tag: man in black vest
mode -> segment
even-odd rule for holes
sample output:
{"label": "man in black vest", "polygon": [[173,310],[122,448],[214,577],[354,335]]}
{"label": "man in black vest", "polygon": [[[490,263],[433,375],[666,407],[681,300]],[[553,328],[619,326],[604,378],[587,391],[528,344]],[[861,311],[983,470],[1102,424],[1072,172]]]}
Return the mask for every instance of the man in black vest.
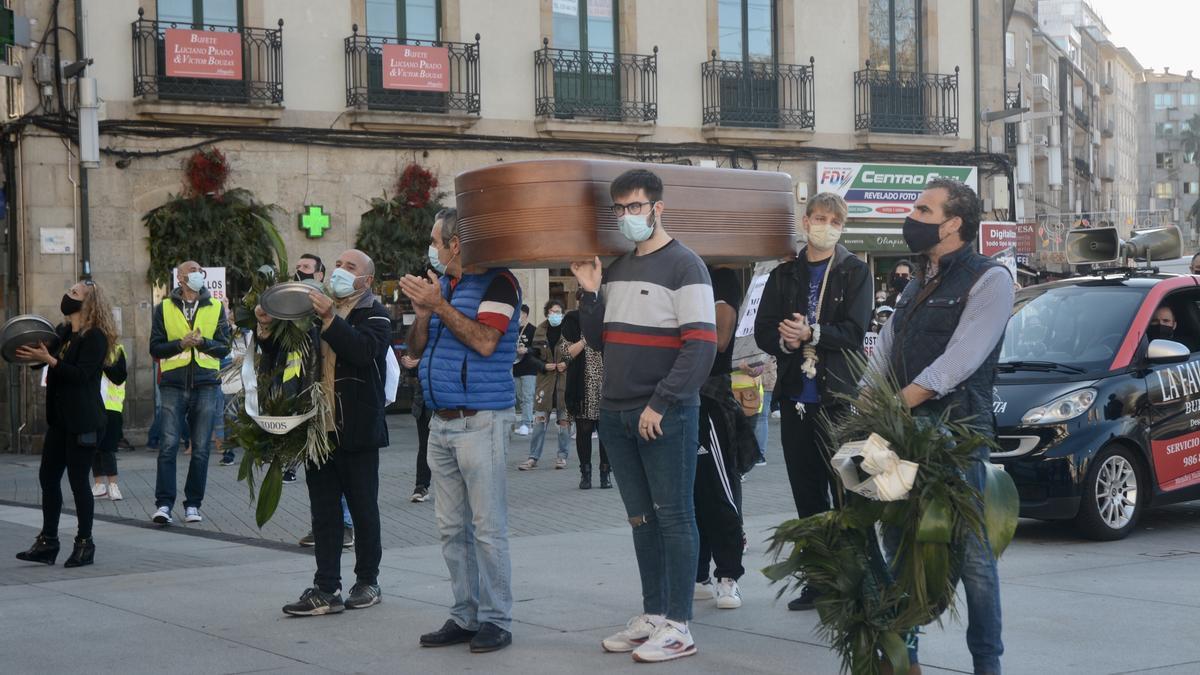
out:
{"label": "man in black vest", "polygon": [[[940,178],[929,181],[904,224],[903,235],[915,257],[912,280],[898,298],[893,316],[884,326],[870,362],[871,371],[891,370],[902,388],[901,395],[914,414],[935,417],[950,408],[950,419],[973,418],[972,424],[989,437],[996,434],[991,400],[996,366],[1014,298],[1014,282],[1006,267],[975,252],[973,243],[978,233],[983,204],[971,188],[956,180]],[[970,537],[956,542],[954,557],[962,561],[961,575],[968,604],[967,640],[976,673],[999,673],[1002,654],[1000,592],[996,561],[985,538]],[[988,451],[983,448],[968,471],[967,479],[980,491],[984,488]],[[885,531],[885,544],[889,558],[894,557],[897,541]],[[916,635],[909,640],[910,660],[916,665]]]}

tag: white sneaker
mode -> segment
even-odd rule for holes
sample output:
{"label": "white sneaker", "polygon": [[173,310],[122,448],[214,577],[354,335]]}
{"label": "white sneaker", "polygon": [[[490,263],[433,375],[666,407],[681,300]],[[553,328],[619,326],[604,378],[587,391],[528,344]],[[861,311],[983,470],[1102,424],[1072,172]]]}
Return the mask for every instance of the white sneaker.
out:
{"label": "white sneaker", "polygon": [[516,434],[522,436],[526,436],[530,435],[530,430],[528,426],[523,424],[516,429]]}
{"label": "white sneaker", "polygon": [[110,484],[108,487],[108,496],[111,501],[119,501],[123,499],[123,496],[117,484]]}
{"label": "white sneaker", "polygon": [[771,412],[771,418],[774,419],[779,419],[781,418],[781,414],[778,410]]}
{"label": "white sneaker", "polygon": [[742,601],[736,580],[729,578],[720,578],[715,587],[717,603],[718,609],[733,609],[741,607]]}
{"label": "white sneaker", "polygon": [[711,579],[704,582],[697,582],[695,585],[693,599],[696,600],[713,600],[716,596]]}
{"label": "white sneaker", "polygon": [[186,507],[185,514],[185,522],[190,523],[195,523],[202,522],[203,519],[197,507]]}
{"label": "white sneaker", "polygon": [[630,619],[623,630],[603,640],[602,647],[606,652],[621,653],[633,651],[648,640],[665,620],[665,615],[655,615],[641,614]]}
{"label": "white sneaker", "polygon": [[687,624],[667,620],[662,623],[651,637],[633,651],[632,657],[635,661],[647,663],[664,662],[692,655],[697,651],[695,644]]}
{"label": "white sneaker", "polygon": [[152,517],[152,521],[159,524],[171,524],[173,521],[171,515],[170,507],[165,506],[160,506]]}
{"label": "white sneaker", "polygon": [[102,497],[107,495],[107,488],[106,484],[100,483],[94,483],[92,487],[92,494],[94,498]]}

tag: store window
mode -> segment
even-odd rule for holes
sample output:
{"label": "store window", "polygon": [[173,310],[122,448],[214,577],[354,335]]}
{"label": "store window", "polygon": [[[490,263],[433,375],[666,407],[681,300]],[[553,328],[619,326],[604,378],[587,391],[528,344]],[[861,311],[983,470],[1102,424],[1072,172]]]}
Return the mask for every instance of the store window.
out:
{"label": "store window", "polygon": [[395,38],[400,41],[428,41],[433,42],[439,40],[439,0],[366,0],[366,25],[368,34],[379,37]]}
{"label": "store window", "polygon": [[871,64],[873,68],[883,70],[917,72],[922,70],[922,38],[920,20],[922,13],[922,0],[870,0],[868,32]]}
{"label": "store window", "polygon": [[182,24],[192,24],[196,29],[204,25],[242,26],[242,8],[239,0],[158,0],[156,8],[158,21]]}

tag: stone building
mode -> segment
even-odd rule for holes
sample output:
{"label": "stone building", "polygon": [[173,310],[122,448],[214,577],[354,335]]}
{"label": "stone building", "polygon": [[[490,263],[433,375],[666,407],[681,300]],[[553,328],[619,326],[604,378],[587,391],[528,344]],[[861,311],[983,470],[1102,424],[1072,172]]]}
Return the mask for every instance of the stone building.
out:
{"label": "stone building", "polygon": [[1188,139],[1195,139],[1200,130],[1194,127],[1200,113],[1200,79],[1190,71],[1182,74],[1170,72],[1169,68],[1162,72],[1146,71],[1141,74],[1138,85],[1138,103],[1140,112],[1138,165],[1140,179],[1138,197],[1139,208],[1163,211],[1184,231],[1186,251],[1200,250],[1200,223],[1194,210],[1200,195],[1200,166],[1196,148]]}
{"label": "stone building", "polygon": [[[433,171],[451,194],[456,173],[502,161],[555,157],[621,158],[782,171],[792,175],[799,203],[820,188],[819,161],[859,167],[882,163],[923,177],[947,165],[973,168],[988,208],[1007,212],[1009,197],[1004,159],[990,154],[978,112],[1004,106],[1002,29],[1008,18],[1001,0],[854,0],[827,4],[799,0],[97,0],[11,0],[17,23],[29,27],[30,40],[7,46],[7,58],[22,78],[7,77],[3,161],[9,237],[4,241],[5,314],[37,313],[56,319],[58,297],[72,281],[88,273],[114,290],[131,367],[127,424],[135,441],[153,416],[153,382],[147,348],[151,308],[162,292],[145,281],[150,259],[142,216],[182,189],[181,163],[195,147],[216,146],[230,159],[230,183],[281,209],[276,222],[293,258],[308,250],[329,259],[353,244],[361,215],[413,161]],[[905,206],[890,214],[855,215],[845,238],[883,280],[903,251],[899,231]],[[36,379],[22,370],[5,367],[5,444],[25,451],[41,424]],[[98,165],[81,175],[73,122],[87,77],[98,83],[101,149]],[[566,270],[525,270],[520,273],[528,303],[536,308],[550,296],[570,296],[574,281]],[[332,225],[319,239],[308,239],[297,219],[313,205],[322,206]],[[216,49],[212,61],[167,58],[192,40]],[[428,67],[383,67],[404,49],[428,60]]]}

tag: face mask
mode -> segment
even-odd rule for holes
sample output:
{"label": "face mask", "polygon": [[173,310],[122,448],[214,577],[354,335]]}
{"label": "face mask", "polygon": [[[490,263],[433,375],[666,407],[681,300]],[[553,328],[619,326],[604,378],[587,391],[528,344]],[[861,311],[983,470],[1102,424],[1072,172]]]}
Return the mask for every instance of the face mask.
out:
{"label": "face mask", "polygon": [[902,230],[905,241],[911,252],[916,253],[924,253],[932,249],[942,241],[939,232],[940,226],[946,222],[929,224],[918,221],[910,216],[905,219]]}
{"label": "face mask", "polygon": [[836,245],[840,238],[842,231],[826,223],[811,223],[809,227],[808,243],[816,249],[824,250],[828,250],[832,248]]}
{"label": "face mask", "polygon": [[649,214],[644,214],[634,215],[627,213],[619,219],[619,228],[623,236],[635,243],[639,243],[647,240],[652,236],[655,228],[654,223],[649,220]]}
{"label": "face mask", "polygon": [[294,274],[294,280],[298,281],[302,281],[315,278],[315,273],[310,273],[304,272],[300,270],[296,270]]}
{"label": "face mask", "polygon": [[1150,340],[1161,339],[1168,340],[1173,339],[1173,327],[1168,326],[1161,324],[1150,324],[1147,331],[1147,335]]}
{"label": "face mask", "polygon": [[81,310],[83,304],[83,300],[78,300],[72,297],[68,294],[64,294],[60,302],[60,311],[65,316],[69,316]]}
{"label": "face mask", "polygon": [[201,291],[204,287],[205,280],[203,272],[195,271],[187,274],[186,281],[188,288],[195,292]]}
{"label": "face mask", "polygon": [[897,275],[892,275],[891,280],[891,286],[897,294],[902,293],[908,284],[910,280],[908,277],[904,277]]}
{"label": "face mask", "polygon": [[444,264],[440,261],[437,247],[430,244],[427,255],[430,266],[439,274],[445,275],[446,268]]}
{"label": "face mask", "polygon": [[331,290],[335,297],[340,298],[344,298],[352,295],[355,291],[354,283],[358,277],[339,267],[332,273],[329,285]]}
{"label": "face mask", "polygon": [[548,321],[551,327],[556,327],[560,326],[563,320],[564,315],[557,313],[553,313],[548,316]]}

